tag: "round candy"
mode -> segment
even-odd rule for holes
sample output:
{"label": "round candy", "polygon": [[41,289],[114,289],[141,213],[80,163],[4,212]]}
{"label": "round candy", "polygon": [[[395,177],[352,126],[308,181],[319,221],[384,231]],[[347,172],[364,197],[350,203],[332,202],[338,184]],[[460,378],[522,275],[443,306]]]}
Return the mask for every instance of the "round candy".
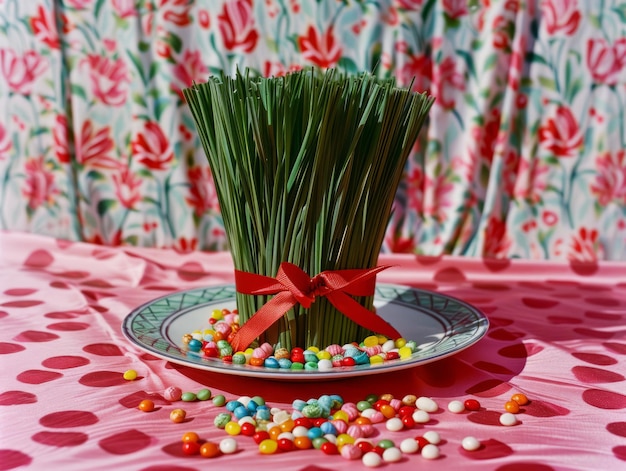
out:
{"label": "round candy", "polygon": [[516,402],[521,406],[525,405],[529,403],[527,396],[522,393],[515,393],[511,398],[511,400]]}
{"label": "round candy", "polygon": [[164,390],[163,396],[166,400],[175,402],[180,400],[182,396],[182,390],[179,388],[174,386],[170,386]]}
{"label": "round candy", "polygon": [[472,436],[466,436],[462,441],[462,448],[468,451],[474,451],[480,448],[481,444],[478,439]]}
{"label": "round candy", "polygon": [[520,406],[518,402],[512,400],[505,402],[504,409],[508,412],[514,414],[516,414],[520,412]]}
{"label": "round candy", "polygon": [[400,449],[403,453],[410,454],[415,453],[419,450],[419,446],[416,440],[415,440],[411,438],[405,438],[400,444]]}
{"label": "round candy", "polygon": [[402,457],[402,453],[401,450],[395,447],[391,447],[384,450],[382,457],[383,461],[388,462],[396,462],[400,461]]}
{"label": "round candy", "polygon": [[201,401],[203,401],[207,400],[211,398],[211,392],[209,389],[203,388],[205,389],[202,389],[196,393],[196,398]]}
{"label": "round candy", "polygon": [[219,407],[224,406],[224,405],[226,402],[226,400],[224,396],[222,395],[218,395],[214,397],[213,397],[212,401],[214,405]]}
{"label": "round candy", "polygon": [[185,410],[181,409],[173,409],[170,413],[170,420],[175,423],[181,423],[185,420],[186,414]]}
{"label": "round candy", "polygon": [[214,421],[214,425],[220,429],[224,429],[227,423],[228,424],[231,420],[231,415],[228,413],[220,413],[215,417]]}
{"label": "round candy", "polygon": [[500,423],[505,426],[512,426],[517,424],[517,419],[514,413],[506,412],[501,415],[499,419]]}
{"label": "round candy", "polygon": [[123,377],[126,380],[131,381],[136,379],[138,375],[136,371],[132,369],[131,369],[124,372]]}
{"label": "round candy", "polygon": [[448,405],[448,410],[453,413],[457,414],[461,413],[465,410],[465,406],[464,403],[458,400],[452,400]]}
{"label": "round candy", "polygon": [[364,466],[372,468],[381,466],[382,460],[382,459],[380,455],[373,451],[372,451],[365,453],[362,458],[362,462]]}
{"label": "round candy", "polygon": [[396,432],[401,430],[405,427],[401,419],[397,417],[393,417],[386,421],[385,425],[387,430]]}
{"label": "round candy", "polygon": [[187,402],[191,402],[195,401],[197,397],[195,393],[191,392],[184,392],[181,397],[182,401]]}
{"label": "round candy", "polygon": [[435,431],[431,430],[424,432],[423,436],[430,444],[437,445],[441,442],[441,439],[439,433]]}
{"label": "round candy", "polygon": [[436,402],[431,398],[422,396],[418,398],[415,404],[417,408],[426,412],[431,413],[438,411],[438,406]]}
{"label": "round candy", "polygon": [[358,447],[351,443],[347,443],[340,447],[340,455],[344,458],[349,460],[353,460],[361,458],[363,454],[361,450]]}
{"label": "round candy", "polygon": [[421,452],[421,456],[426,459],[432,460],[433,459],[437,459],[440,455],[440,451],[438,446],[433,444],[427,444],[422,448]]}
{"label": "round candy", "polygon": [[480,410],[481,406],[479,402],[475,399],[468,399],[464,401],[464,405],[467,410],[472,411],[476,411]]}
{"label": "round candy", "polygon": [[416,410],[412,415],[412,417],[415,423],[422,423],[420,424],[426,423],[430,421],[430,416],[428,412],[421,410]]}
{"label": "round candy", "polygon": [[206,458],[212,458],[218,456],[220,453],[220,449],[219,445],[213,442],[206,442],[201,445],[200,450],[200,455]]}
{"label": "round candy", "polygon": [[140,402],[138,406],[139,409],[145,412],[150,412],[154,411],[155,407],[155,405],[153,401],[148,399],[145,399]]}
{"label": "round candy", "polygon": [[238,446],[237,441],[233,438],[225,438],[220,441],[219,447],[220,451],[224,454],[231,454],[237,451]]}

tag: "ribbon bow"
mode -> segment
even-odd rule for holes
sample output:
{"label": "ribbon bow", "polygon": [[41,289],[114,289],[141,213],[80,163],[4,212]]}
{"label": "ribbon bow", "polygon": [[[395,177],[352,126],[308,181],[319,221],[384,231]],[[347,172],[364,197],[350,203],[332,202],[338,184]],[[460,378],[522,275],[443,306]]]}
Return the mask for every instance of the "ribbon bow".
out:
{"label": "ribbon bow", "polygon": [[323,296],[342,313],[358,324],[367,329],[394,339],[401,337],[398,331],[380,317],[357,302],[350,296],[369,296],[374,294],[375,282],[375,275],[389,266],[381,266],[370,269],[351,269],[324,271],[312,278],[296,265],[288,262],[282,262],[275,278],[242,271],[235,270],[235,282],[237,291],[244,294],[259,295],[275,295],[242,325],[231,341],[234,351],[242,351],[270,326],[297,303],[308,309],[317,296]]}

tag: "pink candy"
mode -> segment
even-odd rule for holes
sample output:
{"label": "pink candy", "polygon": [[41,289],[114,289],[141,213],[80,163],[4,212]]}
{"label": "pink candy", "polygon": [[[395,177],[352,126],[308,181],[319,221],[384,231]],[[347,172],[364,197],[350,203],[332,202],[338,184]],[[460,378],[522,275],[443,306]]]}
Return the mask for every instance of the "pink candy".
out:
{"label": "pink candy", "polygon": [[359,411],[354,403],[351,403],[347,402],[349,403],[344,403],[341,408],[341,410],[347,413],[350,421],[354,421],[360,415]]}
{"label": "pink candy", "polygon": [[215,331],[219,332],[225,336],[227,336],[231,331],[232,330],[230,324],[229,324],[225,322],[218,322],[212,327]]}
{"label": "pink candy", "polygon": [[403,406],[402,401],[396,398],[392,398],[394,399],[391,399],[390,404],[394,409],[396,412]]}
{"label": "pink candy", "polygon": [[374,411],[369,418],[372,423],[381,423],[385,421],[386,419],[384,415],[379,411]]}
{"label": "pink candy", "polygon": [[360,427],[364,438],[371,437],[375,432],[376,431],[375,427],[371,424],[361,424]]}
{"label": "pink candy", "polygon": [[361,458],[362,454],[361,449],[354,445],[349,443],[342,445],[340,453],[342,457],[346,459],[353,460]]}
{"label": "pink candy", "polygon": [[350,425],[345,433],[346,433],[354,438],[355,439],[362,438],[366,437],[360,425],[352,424],[354,425]]}
{"label": "pink candy", "polygon": [[325,350],[331,354],[331,356],[338,355],[343,355],[344,351],[344,350],[341,346],[337,344],[332,344],[334,345],[329,345]]}
{"label": "pink candy", "polygon": [[331,421],[331,422],[337,431],[338,434],[342,434],[347,432],[348,428],[348,424],[343,420],[339,419],[336,419]]}
{"label": "pink candy", "polygon": [[167,388],[166,388],[163,394],[163,396],[166,400],[171,401],[178,401],[181,399],[182,395],[182,390],[177,387],[171,386]]}
{"label": "pink candy", "polygon": [[363,347],[362,350],[364,350],[370,357],[378,354],[382,353],[382,346],[378,345],[370,347]]}

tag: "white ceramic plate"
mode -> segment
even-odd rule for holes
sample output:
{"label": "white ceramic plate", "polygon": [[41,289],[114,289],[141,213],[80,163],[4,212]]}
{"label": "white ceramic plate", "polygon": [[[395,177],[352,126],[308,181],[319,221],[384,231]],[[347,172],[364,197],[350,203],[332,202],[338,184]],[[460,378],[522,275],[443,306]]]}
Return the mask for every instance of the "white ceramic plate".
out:
{"label": "white ceramic plate", "polygon": [[158,298],[135,309],[125,319],[122,326],[124,335],[139,348],[153,355],[172,362],[194,368],[220,373],[278,380],[308,380],[333,379],[383,373],[418,366],[444,358],[457,353],[472,345],[484,336],[489,326],[488,319],[474,307],[454,298],[438,293],[398,285],[378,284],[374,297],[377,313],[395,327],[406,339],[415,341],[420,348],[410,358],[385,362],[380,364],[333,368],[327,371],[288,370],[230,364],[217,359],[210,359],[185,350],[182,340],[183,335],[206,327],[212,310],[218,308],[235,309],[235,285],[221,285],[178,292]]}

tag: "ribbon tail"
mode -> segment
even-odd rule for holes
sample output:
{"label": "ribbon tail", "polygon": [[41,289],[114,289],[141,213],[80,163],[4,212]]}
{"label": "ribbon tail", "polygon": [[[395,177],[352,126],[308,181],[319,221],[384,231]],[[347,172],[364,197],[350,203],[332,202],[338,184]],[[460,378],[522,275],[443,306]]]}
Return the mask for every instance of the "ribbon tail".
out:
{"label": "ribbon tail", "polygon": [[370,330],[378,334],[384,335],[390,339],[395,339],[403,337],[394,327],[375,313],[367,309],[352,298],[344,293],[339,291],[335,291],[326,296],[329,301],[341,312],[353,321],[365,328]]}
{"label": "ribbon tail", "polygon": [[231,342],[233,352],[243,351],[270,326],[275,322],[298,302],[289,291],[281,291],[265,304],[248,320],[247,320],[235,334]]}

